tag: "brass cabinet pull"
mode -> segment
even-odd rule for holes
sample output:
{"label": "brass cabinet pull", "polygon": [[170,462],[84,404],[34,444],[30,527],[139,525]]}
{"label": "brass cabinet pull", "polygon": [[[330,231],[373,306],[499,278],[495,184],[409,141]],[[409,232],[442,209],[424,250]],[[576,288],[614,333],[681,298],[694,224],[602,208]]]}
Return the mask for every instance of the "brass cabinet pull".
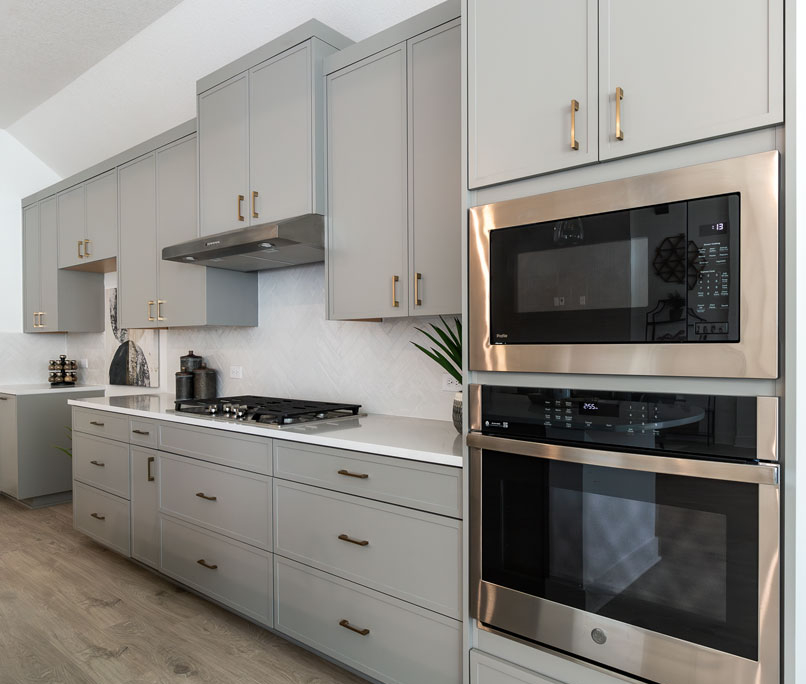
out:
{"label": "brass cabinet pull", "polygon": [[571,101],[571,114],[570,143],[572,150],[579,150],[579,144],[575,136],[575,117],[576,113],[579,109],[579,102],[573,98]]}
{"label": "brass cabinet pull", "polygon": [[46,312],[39,312],[39,327],[42,328],[46,327],[46,326],[43,321],[45,313]]}
{"label": "brass cabinet pull", "polygon": [[154,321],[156,320],[154,316],[153,315],[152,308],[155,304],[155,300],[149,300],[147,303],[147,308],[148,320],[150,321]]}
{"label": "brass cabinet pull", "polygon": [[208,564],[204,559],[200,559],[196,561],[198,562],[197,563],[202,566],[209,569],[214,570],[218,568],[218,564]]}
{"label": "brass cabinet pull", "polygon": [[344,619],[339,622],[339,625],[356,633],[360,635],[365,636],[369,634],[370,630],[366,628],[362,629],[355,627],[350,624],[348,620]]}
{"label": "brass cabinet pull", "polygon": [[339,534],[337,539],[347,542],[360,546],[364,547],[369,545],[369,540],[357,540],[352,538],[345,534]]}
{"label": "brass cabinet pull", "polygon": [[102,521],[105,520],[105,516],[102,516],[96,513],[91,513],[91,517]]}
{"label": "brass cabinet pull", "polygon": [[396,295],[396,286],[399,280],[399,276],[393,274],[392,279],[392,307],[399,307],[399,302]]}
{"label": "brass cabinet pull", "polygon": [[253,191],[252,194],[252,217],[255,218],[259,218],[259,214],[256,210],[256,199],[259,195],[257,191]]}
{"label": "brass cabinet pull", "polygon": [[100,462],[96,460],[91,460],[90,463],[96,466],[103,467],[105,467],[105,463],[104,462]]}
{"label": "brass cabinet pull", "polygon": [[38,312],[33,312],[32,317],[33,315],[33,327],[35,328],[39,327],[37,323],[37,320]]}
{"label": "brass cabinet pull", "polygon": [[164,300],[157,300],[157,319],[158,321],[162,321],[166,320],[166,317],[162,316],[161,309],[161,305],[166,303],[166,301]]}
{"label": "brass cabinet pull", "polygon": [[144,435],[150,435],[150,432],[137,429],[133,429],[132,432],[133,434]]}
{"label": "brass cabinet pull", "polygon": [[340,475],[352,477],[360,479],[367,479],[370,475],[363,473],[354,473],[349,471],[345,469],[342,469],[337,471]]}
{"label": "brass cabinet pull", "polygon": [[42,319],[41,317],[45,314],[42,312],[34,312],[33,316],[34,318],[34,326],[32,327],[39,328],[45,327],[43,323],[42,322],[41,323]]}
{"label": "brass cabinet pull", "polygon": [[90,425],[102,427],[105,424],[102,422],[94,421],[90,421]]}
{"label": "brass cabinet pull", "polygon": [[244,195],[238,195],[237,212],[239,222],[240,221],[244,221],[246,219],[245,218],[242,213],[242,203],[244,199]]}
{"label": "brass cabinet pull", "polygon": [[623,89],[620,87],[616,87],[616,129],[615,138],[620,141],[624,139],[624,133],[621,126],[621,102],[624,96]]}
{"label": "brass cabinet pull", "polygon": [[78,258],[83,259],[84,257],[82,250],[84,244],[83,240],[78,240]]}
{"label": "brass cabinet pull", "polygon": [[91,255],[89,248],[91,241],[92,240],[86,239],[84,241],[84,253],[85,257],[90,257]]}
{"label": "brass cabinet pull", "polygon": [[415,302],[415,306],[422,306],[422,301],[419,295],[419,282],[422,278],[422,273],[415,272],[414,292]]}
{"label": "brass cabinet pull", "polygon": [[147,481],[154,481],[155,479],[152,473],[151,467],[155,460],[155,457],[147,457]]}
{"label": "brass cabinet pull", "polygon": [[204,492],[199,492],[195,494],[197,495],[196,496],[203,499],[211,501],[216,501],[218,497],[214,496],[208,496],[203,493]]}

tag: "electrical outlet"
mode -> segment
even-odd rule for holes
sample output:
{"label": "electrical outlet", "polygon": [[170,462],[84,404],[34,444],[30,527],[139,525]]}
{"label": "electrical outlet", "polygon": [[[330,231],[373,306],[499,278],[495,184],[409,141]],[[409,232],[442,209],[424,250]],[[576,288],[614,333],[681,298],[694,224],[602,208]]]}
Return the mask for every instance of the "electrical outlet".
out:
{"label": "electrical outlet", "polygon": [[462,384],[458,382],[450,375],[446,373],[443,373],[442,378],[442,391],[457,392],[462,390]]}
{"label": "electrical outlet", "polygon": [[80,359],[78,362],[78,368],[83,369],[87,369],[88,367],[88,360],[86,359]]}
{"label": "electrical outlet", "polygon": [[230,366],[230,377],[233,379],[243,379],[243,366]]}

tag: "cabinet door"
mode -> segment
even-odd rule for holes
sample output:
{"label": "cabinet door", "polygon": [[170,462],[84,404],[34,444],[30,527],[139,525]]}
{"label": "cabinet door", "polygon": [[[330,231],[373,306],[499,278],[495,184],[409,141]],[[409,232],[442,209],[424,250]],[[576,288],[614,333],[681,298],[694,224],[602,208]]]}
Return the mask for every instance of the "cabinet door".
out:
{"label": "cabinet door", "polygon": [[86,240],[85,247],[86,261],[94,261],[117,257],[117,249],[118,232],[117,223],[118,216],[117,207],[117,171],[114,169],[90,180],[85,184],[86,190]]}
{"label": "cabinet door", "polygon": [[39,205],[35,203],[23,209],[23,280],[24,284],[23,307],[23,324],[25,332],[38,332],[38,315],[40,311],[41,295],[40,235],[39,228]]}
{"label": "cabinet door", "polygon": [[160,548],[158,470],[156,459],[158,452],[133,445],[130,449],[131,513],[131,553],[132,557],[155,568],[160,568]]}
{"label": "cabinet door", "polygon": [[[593,162],[598,159],[597,128],[597,0],[508,0],[504,11],[499,0],[468,0],[468,144],[469,186],[473,188]],[[574,136],[579,148],[572,146],[572,115],[574,123]],[[578,110],[573,112],[573,100],[578,103]]]}
{"label": "cabinet door", "polygon": [[199,95],[198,100],[199,172],[200,208],[200,234],[204,236],[248,226],[249,154],[249,135],[248,122],[249,106],[248,73],[245,72]]}
{"label": "cabinet door", "polygon": [[328,120],[328,265],[330,318],[355,319],[408,316],[407,198],[406,45],[400,44],[328,76],[327,84]]}
{"label": "cabinet door", "polygon": [[[601,0],[599,32],[600,157],[607,159],[778,123],[783,120],[783,0],[747,0],[738,5],[730,0],[682,0],[672,3],[647,3],[640,0]],[[616,137],[616,88],[624,92],[619,104],[622,139]]]}
{"label": "cabinet door", "polygon": [[58,205],[58,220],[59,250],[58,265],[60,269],[84,263],[84,240],[86,236],[85,185],[80,184],[57,195]]}
{"label": "cabinet door", "polygon": [[40,315],[39,322],[41,326],[39,331],[50,332],[60,330],[59,321],[58,247],[58,232],[57,201],[55,196],[43,200],[39,204],[40,234]]}
{"label": "cabinet door", "polygon": [[288,218],[312,212],[312,167],[313,163],[312,136],[313,127],[312,112],[311,46],[309,41],[278,55],[273,59],[250,70],[249,122],[250,128],[250,180],[249,215],[252,223]]}
{"label": "cabinet door", "polygon": [[118,327],[149,328],[158,326],[156,310],[157,270],[156,205],[156,174],[155,153],[151,153],[119,168],[119,193],[120,255],[118,261]]}
{"label": "cabinet door", "polygon": [[460,24],[458,20],[409,41],[408,46],[409,139],[409,238],[411,287],[409,313],[413,315],[457,313],[461,311],[461,129],[456,125],[461,111]]}
{"label": "cabinet door", "polygon": [[18,495],[19,464],[18,457],[18,436],[16,414],[16,397],[12,395],[0,394],[0,434],[2,438],[0,442],[0,490],[14,497]]}
{"label": "cabinet door", "polygon": [[161,255],[164,247],[193,239],[198,235],[197,215],[196,136],[192,136],[156,151],[157,190],[157,223],[158,301],[161,325],[172,327],[202,325],[206,324],[206,268],[198,266],[162,260]]}

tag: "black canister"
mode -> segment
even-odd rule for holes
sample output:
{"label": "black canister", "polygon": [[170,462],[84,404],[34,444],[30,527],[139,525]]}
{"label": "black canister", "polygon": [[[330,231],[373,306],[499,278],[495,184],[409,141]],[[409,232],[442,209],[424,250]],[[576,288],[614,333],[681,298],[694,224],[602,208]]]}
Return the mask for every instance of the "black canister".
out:
{"label": "black canister", "polygon": [[176,372],[176,401],[194,399],[194,374],[184,368],[178,372]]}
{"label": "black canister", "polygon": [[203,361],[202,357],[194,354],[193,350],[189,350],[188,354],[180,357],[180,368],[187,370],[188,372],[192,372],[201,367]]}
{"label": "black canister", "polygon": [[216,397],[216,371],[207,367],[204,363],[201,366],[193,371],[194,399],[211,399]]}

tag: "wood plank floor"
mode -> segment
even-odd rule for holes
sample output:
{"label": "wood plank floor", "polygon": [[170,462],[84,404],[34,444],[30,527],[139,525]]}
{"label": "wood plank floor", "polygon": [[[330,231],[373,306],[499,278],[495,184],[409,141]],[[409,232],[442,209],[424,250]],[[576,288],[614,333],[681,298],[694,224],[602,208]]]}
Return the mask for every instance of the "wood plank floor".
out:
{"label": "wood plank floor", "polygon": [[170,583],[73,531],[70,504],[30,511],[0,495],[0,684],[119,684],[157,684],[193,681],[221,684],[366,684],[363,680],[218,607]]}

